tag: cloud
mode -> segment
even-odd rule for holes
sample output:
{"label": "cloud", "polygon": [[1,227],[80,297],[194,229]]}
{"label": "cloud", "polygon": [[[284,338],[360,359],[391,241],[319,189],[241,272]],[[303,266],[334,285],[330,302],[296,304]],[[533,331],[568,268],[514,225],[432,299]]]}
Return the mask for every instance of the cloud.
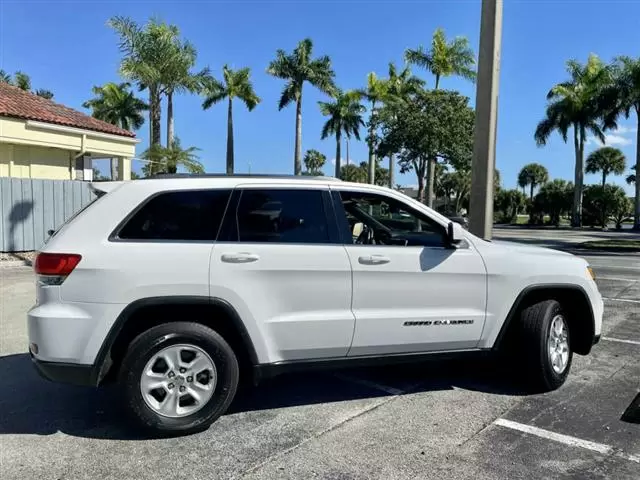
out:
{"label": "cloud", "polygon": [[617,129],[605,134],[605,142],[603,143],[593,136],[590,136],[587,141],[587,145],[601,146],[605,145],[610,146],[619,146],[619,147],[631,145],[633,143],[632,139],[627,137],[631,134],[635,134],[636,128],[628,126],[619,126]]}
{"label": "cloud", "polygon": [[[350,158],[349,161],[350,165],[351,164],[359,165],[360,162],[356,162],[354,159]],[[341,159],[341,166],[347,165],[346,164],[346,158],[344,157],[342,158]],[[335,166],[336,162],[336,160],[337,159],[333,158],[330,161],[331,165]]]}
{"label": "cloud", "polygon": [[629,145],[633,142],[631,140],[621,135],[609,134],[605,134],[605,144],[607,145],[614,146],[618,145],[619,146],[624,146]]}
{"label": "cloud", "polygon": [[638,130],[637,129],[636,127],[628,126],[619,126],[616,132],[621,134],[630,133],[634,133]]}

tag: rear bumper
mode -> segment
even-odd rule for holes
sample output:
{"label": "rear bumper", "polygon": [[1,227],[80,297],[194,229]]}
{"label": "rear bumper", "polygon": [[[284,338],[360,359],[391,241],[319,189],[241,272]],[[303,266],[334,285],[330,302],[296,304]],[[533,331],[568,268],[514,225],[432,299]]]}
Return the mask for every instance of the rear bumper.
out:
{"label": "rear bumper", "polygon": [[31,355],[32,362],[39,375],[48,380],[58,382],[76,385],[89,386],[96,385],[93,365],[73,364],[69,363],[51,362],[40,361]]}

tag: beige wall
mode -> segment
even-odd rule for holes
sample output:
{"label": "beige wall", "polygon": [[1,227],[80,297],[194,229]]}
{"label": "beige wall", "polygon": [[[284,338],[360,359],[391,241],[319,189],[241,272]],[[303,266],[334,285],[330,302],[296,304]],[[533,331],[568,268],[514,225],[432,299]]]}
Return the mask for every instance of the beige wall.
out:
{"label": "beige wall", "polygon": [[79,153],[83,151],[95,158],[120,158],[119,178],[130,179],[131,158],[135,156],[136,140],[131,138],[108,135],[90,131],[28,121],[0,116],[0,176],[6,176],[28,178],[75,179],[75,167],[74,160]]}
{"label": "beige wall", "polygon": [[136,143],[135,139],[113,135],[107,135],[99,133],[47,124],[40,124],[23,120],[6,117],[0,117],[0,143],[20,144],[64,149],[69,151],[80,152],[82,149],[84,136],[84,150],[95,155],[103,155],[107,157],[125,157],[130,158],[135,156],[135,149]]}
{"label": "beige wall", "polygon": [[21,145],[0,144],[0,176],[6,176],[28,178],[57,179],[72,179],[71,160],[71,152],[60,149]]}

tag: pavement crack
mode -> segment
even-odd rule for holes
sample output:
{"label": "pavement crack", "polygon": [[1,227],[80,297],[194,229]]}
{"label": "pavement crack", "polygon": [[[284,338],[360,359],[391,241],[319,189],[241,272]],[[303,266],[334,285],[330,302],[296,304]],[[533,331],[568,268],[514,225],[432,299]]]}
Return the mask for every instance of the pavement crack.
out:
{"label": "pavement crack", "polygon": [[614,298],[618,299],[619,298],[630,289],[635,286],[635,280],[633,280],[628,286],[624,288],[613,297]]}
{"label": "pavement crack", "polygon": [[386,398],[348,417],[342,421],[323,430],[322,430],[294,445],[276,453],[268,457],[261,462],[242,472],[237,478],[242,478],[249,474],[256,472],[264,466],[273,461],[286,455],[304,445],[329,433],[354,420],[392,401],[401,395],[395,395]]}

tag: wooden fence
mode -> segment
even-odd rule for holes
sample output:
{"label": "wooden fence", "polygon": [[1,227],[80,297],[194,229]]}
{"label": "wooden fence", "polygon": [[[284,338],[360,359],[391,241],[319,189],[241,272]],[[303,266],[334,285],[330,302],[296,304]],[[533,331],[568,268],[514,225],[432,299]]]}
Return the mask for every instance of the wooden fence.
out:
{"label": "wooden fence", "polygon": [[10,178],[0,178],[0,252],[15,252],[36,250],[41,247],[48,236],[48,231],[57,228],[76,212],[95,198],[86,182],[67,180],[49,180]]}

